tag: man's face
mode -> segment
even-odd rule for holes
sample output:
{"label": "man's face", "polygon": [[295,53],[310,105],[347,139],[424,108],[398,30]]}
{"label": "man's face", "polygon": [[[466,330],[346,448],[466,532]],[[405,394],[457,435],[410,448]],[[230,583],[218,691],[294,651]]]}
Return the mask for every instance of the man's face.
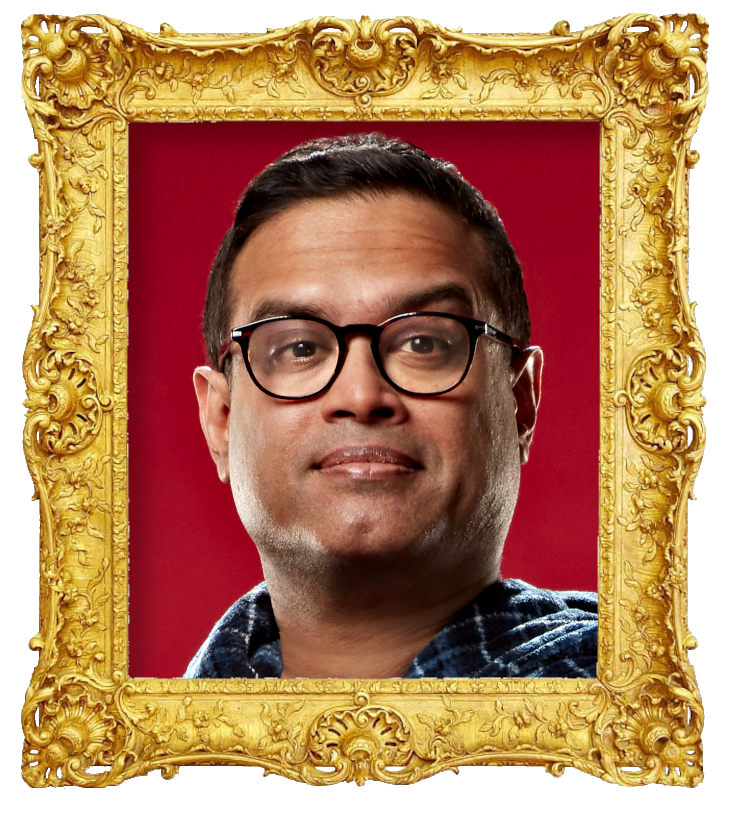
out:
{"label": "man's face", "polygon": [[[409,396],[396,391],[378,372],[367,336],[350,336],[347,356],[339,377],[327,392],[305,401],[281,401],[262,392],[251,381],[237,346],[232,346],[232,378],[230,391],[222,374],[208,371],[208,384],[196,374],[203,426],[222,480],[230,481],[239,515],[264,557],[314,557],[392,559],[400,563],[432,558],[443,568],[468,560],[481,559],[497,570],[500,545],[510,522],[518,492],[520,463],[526,456],[536,402],[530,366],[518,380],[509,363],[509,350],[482,337],[467,377],[456,389],[436,397]],[[440,311],[497,323],[484,278],[485,253],[482,238],[455,216],[427,200],[396,194],[369,199],[331,199],[299,204],[260,226],[243,247],[232,269],[232,327],[280,315],[319,316],[340,326],[352,323],[378,323],[409,311]]]}

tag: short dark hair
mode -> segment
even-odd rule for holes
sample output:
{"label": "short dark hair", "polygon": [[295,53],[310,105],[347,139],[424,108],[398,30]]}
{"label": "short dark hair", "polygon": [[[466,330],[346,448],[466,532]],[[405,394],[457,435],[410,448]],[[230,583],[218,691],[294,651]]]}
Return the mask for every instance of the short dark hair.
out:
{"label": "short dark hair", "polygon": [[220,347],[228,337],[233,299],[230,290],[231,269],[238,253],[249,237],[260,225],[298,203],[306,200],[371,196],[381,194],[405,193],[428,199],[456,214],[481,234],[487,247],[490,290],[499,315],[501,329],[526,345],[531,333],[528,305],[522,279],[521,266],[496,210],[460,173],[454,165],[432,157],[416,145],[375,132],[312,140],[290,150],[268,166],[250,182],[240,201],[231,227],[224,237],[210,271],[203,322],[203,330],[207,353],[212,365],[217,365]]}

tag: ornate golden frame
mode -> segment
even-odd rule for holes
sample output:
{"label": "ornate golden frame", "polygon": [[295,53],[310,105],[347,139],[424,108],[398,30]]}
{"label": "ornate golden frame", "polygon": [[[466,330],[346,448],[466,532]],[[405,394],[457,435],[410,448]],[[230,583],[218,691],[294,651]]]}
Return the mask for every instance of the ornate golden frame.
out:
{"label": "ornate golden frame", "polygon": [[[41,511],[41,628],[30,644],[40,654],[23,709],[23,776],[30,785],[105,786],[157,769],[170,779],[183,764],[248,764],[316,785],[373,779],[406,784],[466,764],[539,764],[557,776],[569,765],[616,783],[696,785],[701,779],[702,705],[687,651],[697,645],[686,624],[686,512],[704,445],[701,386],[705,361],[687,289],[687,179],[699,156],[689,146],[706,98],[707,23],[697,15],[658,17],[634,14],[572,33],[565,21],[541,35],[468,35],[413,18],[374,21],[319,18],[261,35],[181,35],[166,24],[157,35],[105,17],[30,16],[23,24],[23,92],[39,150],[30,161],[40,172],[40,294],[24,359],[28,414],[24,444]],[[600,628],[598,680],[166,680],[130,678],[127,673],[127,123],[137,121],[284,119],[366,120],[373,123],[402,118],[421,120],[587,119],[601,122],[601,267]]]}

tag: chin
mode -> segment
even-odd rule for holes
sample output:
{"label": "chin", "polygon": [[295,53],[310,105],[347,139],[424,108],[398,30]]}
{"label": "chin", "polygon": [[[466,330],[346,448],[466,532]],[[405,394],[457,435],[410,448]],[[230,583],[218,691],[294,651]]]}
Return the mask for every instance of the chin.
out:
{"label": "chin", "polygon": [[362,529],[344,529],[341,537],[337,538],[333,536],[320,538],[322,549],[326,552],[342,558],[359,559],[370,559],[392,557],[409,552],[418,547],[418,539],[412,539],[393,537],[381,531]]}
{"label": "chin", "polygon": [[410,561],[419,556],[426,550],[430,541],[439,537],[439,528],[447,525],[439,522],[427,527],[411,525],[400,528],[398,523],[389,523],[388,516],[372,519],[364,515],[356,518],[343,518],[332,524],[332,528],[323,535],[319,532],[314,532],[314,536],[325,553],[350,561],[382,562],[387,560],[395,562],[402,561]]}

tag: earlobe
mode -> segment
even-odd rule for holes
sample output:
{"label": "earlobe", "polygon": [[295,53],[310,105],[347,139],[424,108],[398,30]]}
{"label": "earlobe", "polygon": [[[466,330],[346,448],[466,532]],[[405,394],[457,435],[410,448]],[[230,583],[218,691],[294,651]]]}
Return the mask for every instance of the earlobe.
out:
{"label": "earlobe", "polygon": [[543,361],[543,354],[541,348],[532,346],[519,353],[512,363],[512,390],[516,404],[516,416],[521,465],[528,461],[530,447],[532,442],[541,392],[541,388]]}
{"label": "earlobe", "polygon": [[207,366],[200,366],[194,371],[193,380],[199,407],[200,423],[210,451],[217,468],[218,475],[222,482],[229,483],[229,465],[228,460],[230,393],[229,386],[225,375]]}

